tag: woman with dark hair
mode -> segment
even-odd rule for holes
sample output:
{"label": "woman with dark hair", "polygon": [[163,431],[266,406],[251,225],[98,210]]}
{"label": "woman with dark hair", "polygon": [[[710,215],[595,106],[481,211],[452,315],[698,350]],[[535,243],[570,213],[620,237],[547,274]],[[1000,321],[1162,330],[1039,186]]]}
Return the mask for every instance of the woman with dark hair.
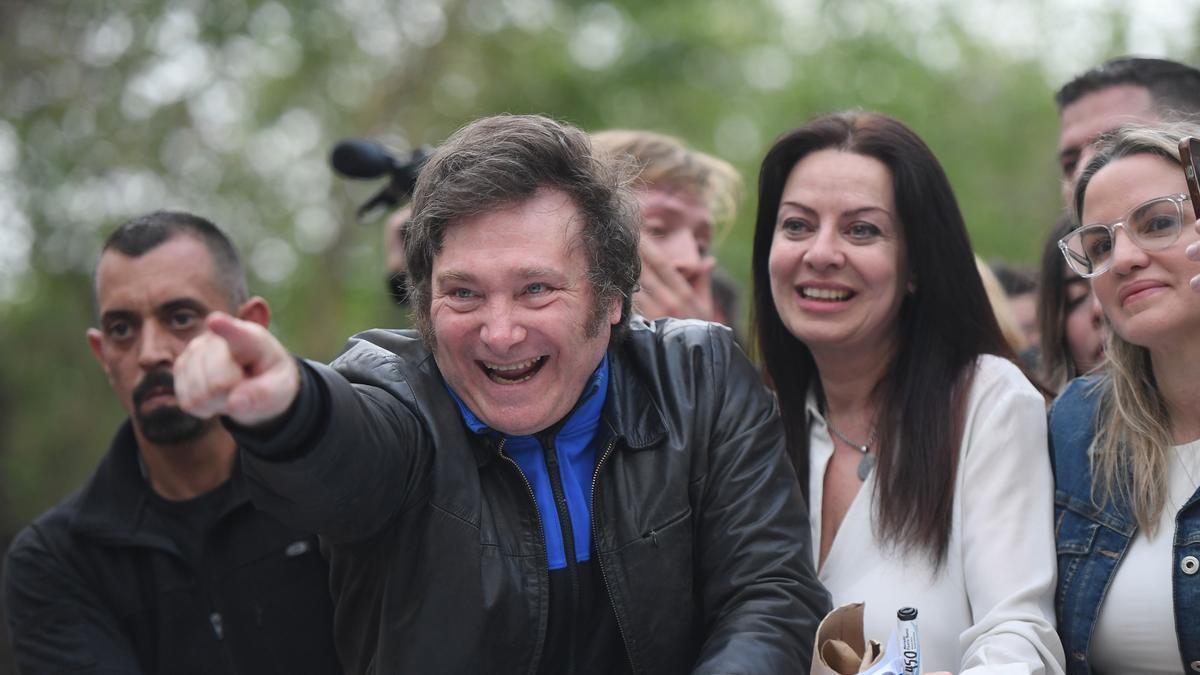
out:
{"label": "woman with dark hair", "polygon": [[1077,183],[1074,205],[1081,226],[1060,239],[1063,256],[1076,273],[1087,278],[1108,322],[1107,361],[1095,374],[1073,381],[1054,404],[1050,424],[1056,464],[1056,500],[1059,577],[1056,604],[1061,635],[1070,658],[1068,673],[1180,673],[1200,670],[1200,297],[1189,286],[1199,267],[1185,254],[1199,239],[1177,147],[1183,136],[1200,136],[1200,125],[1156,129],[1131,127],[1118,130],[1099,145]]}
{"label": "woman with dark hair", "polygon": [[1068,268],[1058,247],[1058,241],[1071,230],[1075,221],[1072,215],[1064,213],[1056,222],[1045,243],[1042,254],[1038,291],[1037,315],[1040,328],[1040,350],[1038,372],[1042,384],[1054,394],[1060,392],[1070,380],[1093,369],[1103,361],[1104,330],[1099,306],[1094,301],[1089,283]]}
{"label": "woman with dark hair", "polygon": [[837,604],[866,600],[866,636],[885,640],[901,606],[920,609],[923,669],[994,673],[1060,673],[1063,657],[1053,622],[1054,556],[1052,522],[1052,480],[1046,444],[1044,400],[1012,362],[977,273],[965,226],[944,172],[927,146],[902,123],[875,113],[852,112],[821,117],[779,139],[763,160],[753,258],[757,339],[769,382],[777,393],[789,449],[808,501],[818,574]]}

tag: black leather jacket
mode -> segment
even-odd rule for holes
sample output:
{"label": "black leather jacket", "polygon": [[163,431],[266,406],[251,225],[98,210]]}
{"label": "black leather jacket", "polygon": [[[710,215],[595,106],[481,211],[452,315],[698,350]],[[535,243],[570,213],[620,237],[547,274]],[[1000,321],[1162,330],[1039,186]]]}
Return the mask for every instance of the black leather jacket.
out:
{"label": "black leather jacket", "polygon": [[24,675],[98,674],[245,675],[331,674],[341,672],[332,639],[332,606],[327,584],[328,570],[314,535],[294,530],[252,506],[241,470],[235,469],[221,513],[201,545],[204,564],[197,566],[180,552],[171,524],[148,506],[148,488],[141,475],[132,427],[127,420],[87,486],[47,512],[22,531],[8,551],[4,584],[8,619],[18,671]]}
{"label": "black leather jacket", "polygon": [[[286,420],[269,434],[237,431],[259,507],[321,534],[330,548],[336,639],[345,667],[352,673],[533,673],[543,654],[550,584],[534,498],[513,460],[469,434],[430,354],[413,332],[374,330],[355,337],[331,368],[313,364],[304,369],[302,391]],[[600,427],[609,439],[599,454],[593,484],[593,558],[598,561],[634,673],[800,673],[808,670],[815,627],[828,608],[828,596],[814,576],[806,510],[786,454],[775,403],[724,327],[698,322],[636,322],[626,340],[610,350],[610,381]]]}

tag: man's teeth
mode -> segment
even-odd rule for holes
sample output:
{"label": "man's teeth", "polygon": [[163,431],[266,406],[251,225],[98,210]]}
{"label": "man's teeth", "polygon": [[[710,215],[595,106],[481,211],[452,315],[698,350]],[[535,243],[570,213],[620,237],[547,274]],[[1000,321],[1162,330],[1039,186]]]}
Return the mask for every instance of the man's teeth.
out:
{"label": "man's teeth", "polygon": [[502,384],[512,384],[524,382],[536,375],[547,357],[543,355],[522,362],[510,364],[497,364],[485,362],[481,362],[487,375],[492,381]]}
{"label": "man's teeth", "polygon": [[484,362],[484,364],[488,369],[500,372],[506,372],[517,371],[529,368],[536,364],[540,360],[540,356],[526,361],[514,364],[504,365],[495,364]]}
{"label": "man's teeth", "polygon": [[823,300],[846,300],[851,296],[851,292],[847,290],[840,290],[825,288],[819,288],[801,287],[801,294],[807,298]]}

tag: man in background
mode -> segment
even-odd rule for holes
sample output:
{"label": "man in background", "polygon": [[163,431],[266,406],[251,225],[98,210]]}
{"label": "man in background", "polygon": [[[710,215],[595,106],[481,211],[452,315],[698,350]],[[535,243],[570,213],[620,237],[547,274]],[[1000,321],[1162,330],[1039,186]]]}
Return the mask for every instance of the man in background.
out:
{"label": "man in background", "polygon": [[332,643],[332,607],[328,589],[328,569],[314,536],[289,527],[251,505],[233,439],[217,419],[200,419],[182,411],[175,399],[172,366],[186,345],[204,330],[205,316],[218,309],[265,328],[271,315],[265,300],[248,296],[240,257],[226,236],[209,221],[186,213],[156,212],[121,225],[104,243],[94,278],[98,326],[87,331],[87,342],[128,415],[89,483],[20,532],[8,553],[4,592],[17,667],[21,673],[201,673],[280,674],[341,672]]}
{"label": "man in background", "polygon": [[1034,271],[1026,267],[995,260],[989,264],[1005,295],[1012,310],[1013,316],[1024,336],[1026,345],[1039,345],[1040,335],[1036,314],[1037,296],[1037,278]]}
{"label": "man in background", "polygon": [[[638,312],[650,319],[663,317],[696,318],[733,326],[738,321],[737,308],[738,295],[728,276],[716,271],[717,261],[712,254],[712,248],[721,231],[731,225],[735,217],[742,185],[740,176],[728,162],[686,147],[679,139],[649,131],[611,130],[592,134],[596,147],[618,161],[631,163],[635,179],[635,195],[642,214],[642,235],[641,240],[642,274],[635,302]],[[713,284],[721,284],[716,293]]]}
{"label": "man in background", "polygon": [[412,216],[412,209],[410,204],[396,210],[388,216],[383,229],[383,243],[385,255],[386,279],[389,296],[396,305],[407,308],[409,298],[407,284],[407,265],[405,257],[404,238],[405,228]]}
{"label": "man in background", "polygon": [[1061,173],[1064,204],[1071,204],[1076,180],[1088,157],[1087,146],[1100,135],[1124,125],[1135,124],[1150,124],[1193,118],[1200,113],[1200,70],[1178,62],[1154,58],[1120,57],[1108,61],[1080,74],[1062,87],[1055,95],[1061,125],[1057,155]]}
{"label": "man in background", "polygon": [[[1091,156],[1091,143],[1103,134],[1125,125],[1138,124],[1147,125],[1195,118],[1200,112],[1200,70],[1171,60],[1125,56],[1109,60],[1078,75],[1062,87],[1055,96],[1060,118],[1060,131],[1057,154],[1060,170],[1063,204],[1068,211],[1072,210],[1076,181]],[[1088,299],[1074,301],[1068,317],[1081,312],[1072,322],[1078,327],[1073,339],[1077,345],[1101,345],[1105,340],[1105,325],[1097,318],[1102,315],[1088,287]],[[1038,356],[1043,363],[1066,362],[1073,358],[1070,354]],[[1067,284],[1085,283],[1062,265],[1055,267],[1068,276]],[[1064,336],[1049,335],[1042,345],[1063,343]],[[1051,326],[1040,316],[1043,332]],[[1061,282],[1041,279],[1041,285]],[[1087,325],[1094,326],[1095,334],[1089,335]],[[1079,353],[1091,353],[1091,349],[1084,347]],[[1052,268],[1043,263],[1043,273]],[[1046,250],[1055,255],[1048,242]]]}

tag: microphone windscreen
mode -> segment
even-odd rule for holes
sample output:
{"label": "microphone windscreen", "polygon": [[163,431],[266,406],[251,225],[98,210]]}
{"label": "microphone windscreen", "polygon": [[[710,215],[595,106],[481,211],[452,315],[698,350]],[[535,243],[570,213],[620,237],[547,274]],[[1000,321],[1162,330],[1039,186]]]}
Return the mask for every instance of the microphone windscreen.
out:
{"label": "microphone windscreen", "polygon": [[331,166],[339,173],[350,178],[369,179],[378,178],[389,173],[397,163],[384,146],[376,142],[359,139],[350,139],[339,142],[334,148],[330,157]]}

